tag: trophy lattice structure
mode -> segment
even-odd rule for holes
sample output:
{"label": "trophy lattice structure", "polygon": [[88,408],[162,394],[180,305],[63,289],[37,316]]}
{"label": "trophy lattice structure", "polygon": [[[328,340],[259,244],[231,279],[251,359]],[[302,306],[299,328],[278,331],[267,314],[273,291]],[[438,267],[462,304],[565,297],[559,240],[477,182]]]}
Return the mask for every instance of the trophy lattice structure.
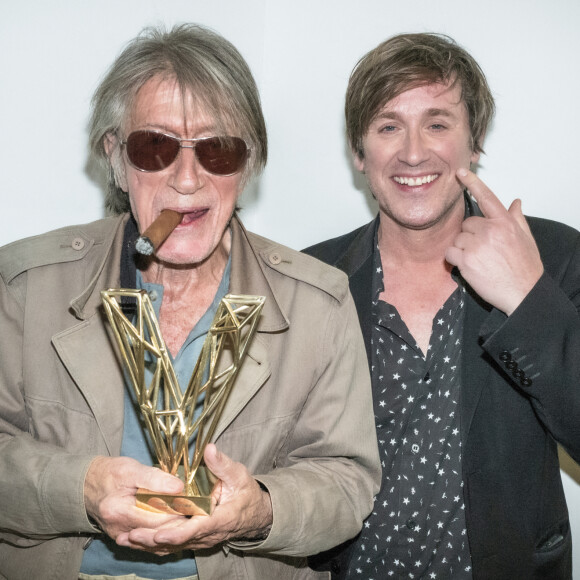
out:
{"label": "trophy lattice structure", "polygon": [[[265,297],[227,294],[221,301],[187,386],[182,392],[162,336],[157,318],[146,290],[124,289],[111,289],[101,292],[103,305],[112,328],[129,381],[133,389],[148,433],[161,469],[177,476],[179,470],[185,485],[184,496],[201,496],[195,477],[201,464],[205,447],[212,437],[256,328]],[[135,311],[131,313],[131,321],[121,307],[125,301],[135,304]],[[153,369],[151,381],[147,381],[146,365]]]}

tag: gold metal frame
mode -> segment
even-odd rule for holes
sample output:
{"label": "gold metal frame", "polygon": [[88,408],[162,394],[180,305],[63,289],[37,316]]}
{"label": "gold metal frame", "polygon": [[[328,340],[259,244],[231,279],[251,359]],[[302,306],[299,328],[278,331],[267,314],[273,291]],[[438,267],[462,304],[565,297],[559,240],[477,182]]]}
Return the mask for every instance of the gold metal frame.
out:
{"label": "gold metal frame", "polygon": [[[102,301],[118,347],[121,360],[141,411],[145,429],[148,433],[161,469],[171,474],[180,476],[184,482],[184,492],[176,497],[140,489],[137,498],[142,507],[191,515],[211,512],[211,491],[216,479],[202,464],[204,450],[214,433],[243,360],[256,329],[265,297],[227,294],[220,303],[187,387],[182,391],[166,348],[150,298],[145,290],[127,289],[110,289],[101,292]],[[123,300],[135,301],[136,309],[133,320],[129,320],[122,309]],[[153,357],[154,369],[152,380],[146,385],[145,365]],[[203,402],[200,415],[196,416],[196,407]],[[192,454],[189,448],[190,441],[194,441]]]}

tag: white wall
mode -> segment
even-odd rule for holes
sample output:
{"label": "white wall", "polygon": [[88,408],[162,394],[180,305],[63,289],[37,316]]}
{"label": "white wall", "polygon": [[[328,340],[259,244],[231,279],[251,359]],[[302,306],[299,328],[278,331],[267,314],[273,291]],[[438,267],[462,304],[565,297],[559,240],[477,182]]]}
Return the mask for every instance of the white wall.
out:
{"label": "white wall", "polygon": [[[580,190],[574,178],[580,153],[580,117],[577,104],[580,85],[577,58],[580,53],[580,4],[575,0],[488,0],[484,3],[465,0],[355,0],[244,0],[107,0],[0,1],[0,64],[2,76],[0,96],[0,165],[3,208],[0,214],[0,244],[67,224],[90,221],[102,216],[102,192],[86,174],[86,127],[90,97],[98,81],[123,44],[147,24],[194,21],[211,26],[232,41],[247,58],[260,86],[270,137],[271,152],[268,167],[260,180],[243,196],[244,218],[249,228],[296,248],[349,231],[370,219],[375,211],[360,177],[353,173],[343,134],[343,97],[350,71],[360,56],[387,37],[398,32],[435,31],[449,34],[468,49],[484,68],[497,101],[497,118],[487,140],[479,173],[505,203],[521,196],[525,213],[557,219],[580,229]],[[564,476],[575,536],[575,579],[580,577],[580,480]]]}

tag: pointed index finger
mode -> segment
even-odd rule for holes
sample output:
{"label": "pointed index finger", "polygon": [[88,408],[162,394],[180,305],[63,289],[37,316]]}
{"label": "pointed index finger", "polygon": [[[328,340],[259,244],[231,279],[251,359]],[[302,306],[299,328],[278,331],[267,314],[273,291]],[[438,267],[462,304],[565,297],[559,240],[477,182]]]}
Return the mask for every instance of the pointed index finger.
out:
{"label": "pointed index finger", "polygon": [[503,217],[508,211],[499,199],[483,182],[476,174],[464,168],[460,168],[456,174],[461,183],[466,186],[475,199],[484,216],[490,218]]}

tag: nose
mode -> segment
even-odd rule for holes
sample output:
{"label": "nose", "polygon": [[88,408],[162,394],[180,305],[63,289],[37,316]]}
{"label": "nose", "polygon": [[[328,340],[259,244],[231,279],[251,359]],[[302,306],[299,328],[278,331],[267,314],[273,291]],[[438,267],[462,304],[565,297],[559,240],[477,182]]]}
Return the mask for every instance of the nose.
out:
{"label": "nose", "polygon": [[404,163],[410,166],[417,166],[426,161],[429,157],[429,150],[426,138],[419,129],[409,129],[405,134],[404,139],[399,154],[399,160]]}
{"label": "nose", "polygon": [[195,193],[205,186],[205,175],[204,171],[196,157],[194,148],[190,145],[182,145],[179,153],[172,166],[173,172],[172,178],[170,184],[177,192],[183,195],[190,195]]}

